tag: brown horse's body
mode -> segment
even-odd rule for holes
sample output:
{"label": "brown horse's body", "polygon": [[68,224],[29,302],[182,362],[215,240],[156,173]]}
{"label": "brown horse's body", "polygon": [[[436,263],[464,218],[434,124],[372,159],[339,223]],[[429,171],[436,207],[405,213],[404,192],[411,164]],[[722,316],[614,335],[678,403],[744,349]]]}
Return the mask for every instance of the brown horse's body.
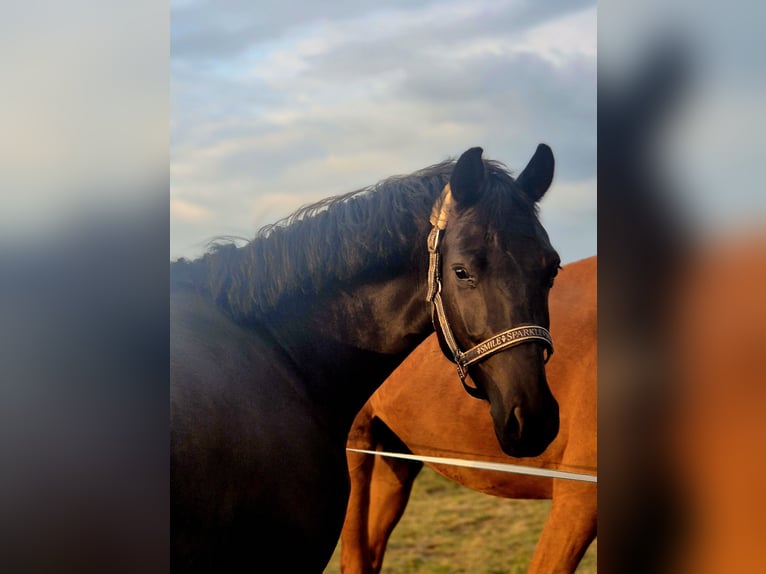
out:
{"label": "brown horse's body", "polygon": [[[516,460],[504,454],[497,443],[487,403],[470,398],[459,384],[454,365],[445,358],[434,335],[430,337],[409,356],[360,411],[349,436],[348,447],[387,450],[404,447],[417,454],[505,462],[594,474],[597,463],[597,359],[596,256],[565,266],[550,294],[551,329],[556,350],[547,367],[550,388],[560,405],[560,433],[541,456]],[[432,467],[445,477],[480,492],[508,498],[553,500],[551,509],[528,572],[573,572],[596,534],[597,512],[597,488],[594,483],[440,465]],[[342,570],[345,574],[379,572],[388,538],[404,511],[420,463],[347,452],[352,486],[342,537]]]}

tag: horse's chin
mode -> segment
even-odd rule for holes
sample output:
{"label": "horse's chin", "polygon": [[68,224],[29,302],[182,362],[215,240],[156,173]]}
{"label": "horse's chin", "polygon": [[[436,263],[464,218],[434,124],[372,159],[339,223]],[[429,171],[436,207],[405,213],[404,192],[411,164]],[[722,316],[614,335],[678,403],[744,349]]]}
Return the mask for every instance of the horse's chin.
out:
{"label": "horse's chin", "polygon": [[539,441],[514,441],[502,440],[498,438],[502,451],[508,455],[517,458],[535,457],[541,455],[552,441],[545,442]]}
{"label": "horse's chin", "polygon": [[505,417],[501,417],[504,421],[500,426],[495,416],[495,432],[500,446],[504,453],[517,458],[526,457],[533,457],[541,455],[556,437],[559,430],[559,420],[558,403],[553,399],[553,404],[545,411],[547,415],[538,417],[526,415],[517,407]]}

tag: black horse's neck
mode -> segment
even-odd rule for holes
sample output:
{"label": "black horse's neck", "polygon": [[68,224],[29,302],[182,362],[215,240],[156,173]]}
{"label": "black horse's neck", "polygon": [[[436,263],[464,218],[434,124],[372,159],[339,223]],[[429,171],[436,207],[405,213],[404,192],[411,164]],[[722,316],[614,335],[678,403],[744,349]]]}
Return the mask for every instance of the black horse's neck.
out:
{"label": "black horse's neck", "polygon": [[432,330],[429,304],[426,300],[426,276],[428,260],[424,234],[421,241],[415,241],[412,246],[416,263],[405,273],[397,265],[386,275],[385,270],[377,269],[374,281],[357,280],[335,283],[313,298],[288,297],[259,322],[258,330],[265,330],[306,382],[306,392],[318,407],[317,412],[333,413],[333,418],[328,423],[335,431],[345,437],[356,413],[366,401],[398,365]]}
{"label": "black horse's neck", "polygon": [[188,276],[189,283],[239,325],[265,333],[299,373],[314,401],[349,400],[357,409],[407,353],[416,346],[431,330],[426,292],[427,244],[430,211],[451,174],[455,162],[444,162],[408,176],[394,177],[357,192],[332,198],[302,209],[277,224],[263,229],[254,240],[242,247],[221,245],[199,260],[185,265],[176,276]]}

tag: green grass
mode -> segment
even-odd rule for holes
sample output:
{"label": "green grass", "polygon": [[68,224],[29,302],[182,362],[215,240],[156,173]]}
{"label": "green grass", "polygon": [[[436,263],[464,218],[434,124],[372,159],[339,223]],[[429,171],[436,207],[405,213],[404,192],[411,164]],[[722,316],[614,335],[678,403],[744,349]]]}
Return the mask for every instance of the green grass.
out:
{"label": "green grass", "polygon": [[[503,499],[475,492],[446,479],[426,467],[421,472],[415,483],[409,504],[402,519],[392,535],[384,561],[383,574],[525,574],[551,505],[551,501]],[[595,574],[597,545],[594,541],[577,570],[578,574]],[[324,573],[336,574],[340,572],[339,548],[336,550]]]}

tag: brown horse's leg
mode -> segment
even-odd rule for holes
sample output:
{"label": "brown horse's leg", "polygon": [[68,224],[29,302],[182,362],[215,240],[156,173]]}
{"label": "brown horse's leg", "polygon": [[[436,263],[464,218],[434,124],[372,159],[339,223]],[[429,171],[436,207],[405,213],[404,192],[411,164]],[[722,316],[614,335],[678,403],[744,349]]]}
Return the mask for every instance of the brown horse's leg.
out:
{"label": "brown horse's leg", "polygon": [[597,488],[595,484],[554,479],[552,508],[535,550],[528,574],[570,574],[574,572],[589,546],[596,536],[597,524]]}
{"label": "brown horse's leg", "polygon": [[[347,452],[351,485],[351,491],[341,538],[341,573],[346,574],[377,574],[380,570],[386,546],[391,533],[404,512],[415,477],[422,467],[422,463],[351,452]],[[358,414],[349,436],[348,446],[369,450],[381,449],[402,452],[409,451],[397,436],[379,419],[375,417],[373,408],[368,404]]]}
{"label": "brown horse's leg", "polygon": [[[350,491],[346,514],[341,534],[341,572],[345,574],[371,574],[371,560],[368,539],[368,515],[370,503],[370,488],[375,457],[367,454],[347,451],[347,457],[350,480]],[[371,405],[367,403],[358,414],[351,429],[347,443],[348,447],[374,451],[378,445],[374,434],[374,413]]]}
{"label": "brown horse's leg", "polygon": [[391,534],[405,511],[415,478],[423,466],[420,462],[376,456],[371,486],[368,525],[369,548],[373,574],[380,572],[386,547]]}
{"label": "brown horse's leg", "polygon": [[347,510],[341,535],[341,572],[345,574],[371,574],[371,561],[367,532],[367,528],[370,497],[370,483],[372,476],[374,457],[360,453],[346,452],[349,465],[351,487]]}

